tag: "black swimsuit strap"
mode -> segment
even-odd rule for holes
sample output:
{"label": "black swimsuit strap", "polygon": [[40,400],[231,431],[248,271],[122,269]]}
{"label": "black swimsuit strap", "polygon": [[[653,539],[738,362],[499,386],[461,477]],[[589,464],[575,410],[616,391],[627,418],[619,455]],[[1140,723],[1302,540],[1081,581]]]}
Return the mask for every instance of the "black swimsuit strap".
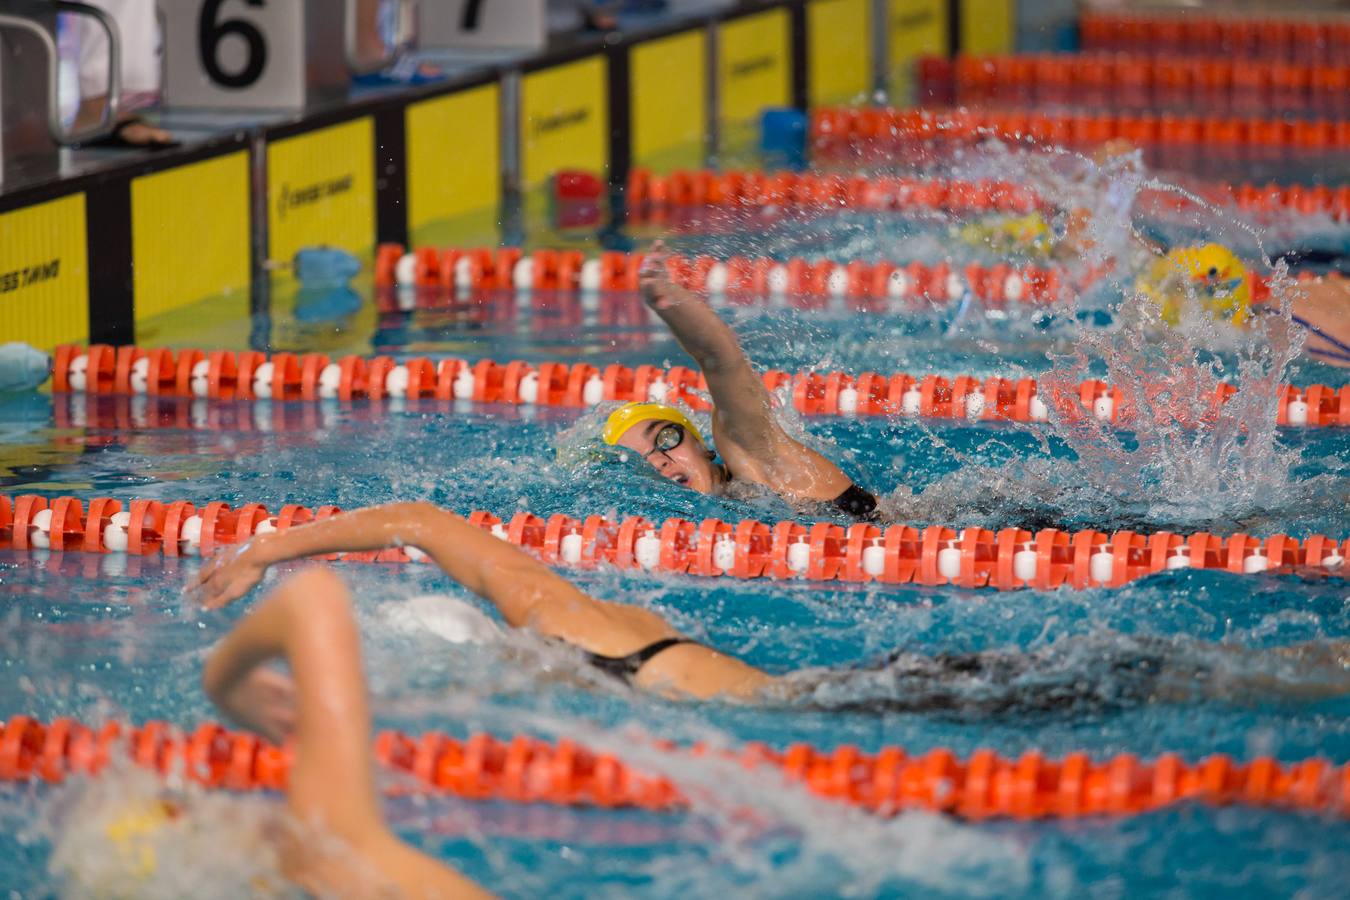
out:
{"label": "black swimsuit strap", "polygon": [[861,520],[870,520],[876,517],[877,500],[875,496],[855,484],[851,484],[845,491],[832,501],[833,505],[843,512]]}
{"label": "black swimsuit strap", "polygon": [[646,663],[658,654],[671,647],[682,644],[696,644],[697,642],[685,637],[671,637],[656,641],[628,655],[620,657],[613,657],[587,652],[587,660],[595,668],[624,682],[630,682],[642,667]]}

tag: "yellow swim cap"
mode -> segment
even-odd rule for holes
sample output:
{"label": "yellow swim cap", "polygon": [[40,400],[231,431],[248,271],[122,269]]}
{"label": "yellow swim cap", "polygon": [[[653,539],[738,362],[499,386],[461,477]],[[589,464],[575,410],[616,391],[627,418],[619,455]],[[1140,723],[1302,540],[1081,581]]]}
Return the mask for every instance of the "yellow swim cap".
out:
{"label": "yellow swim cap", "polygon": [[162,800],[157,799],[131,806],[112,819],[106,827],[106,835],[116,848],[119,856],[134,877],[145,879],[154,875],[157,867],[157,857],[151,838],[173,818],[170,807]]}
{"label": "yellow swim cap", "polygon": [[1018,253],[1044,256],[1050,254],[1055,234],[1049,224],[1039,212],[1033,211],[1023,216],[1000,216],[963,226],[959,233],[961,239],[972,246],[986,246],[999,253]]}
{"label": "yellow swim cap", "polygon": [[613,412],[609,417],[603,432],[603,440],[610,445],[615,445],[628,430],[643,422],[655,420],[679,424],[702,442],[702,436],[690,420],[676,408],[660,403],[646,403],[634,401],[626,404]]}
{"label": "yellow swim cap", "polygon": [[1178,248],[1155,262],[1136,283],[1136,290],[1144,294],[1161,307],[1164,320],[1175,325],[1180,320],[1182,308],[1192,294],[1207,308],[1216,319],[1227,318],[1235,324],[1243,324],[1249,316],[1251,298],[1246,265],[1228,248],[1214,242],[1197,246]]}

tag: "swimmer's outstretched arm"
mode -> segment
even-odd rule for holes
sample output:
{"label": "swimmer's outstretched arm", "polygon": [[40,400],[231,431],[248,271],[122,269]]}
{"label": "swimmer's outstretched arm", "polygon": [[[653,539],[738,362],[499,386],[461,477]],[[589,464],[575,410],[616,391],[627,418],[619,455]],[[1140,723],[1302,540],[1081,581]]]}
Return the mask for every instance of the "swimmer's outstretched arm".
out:
{"label": "swimmer's outstretched arm", "polygon": [[410,502],[359,509],[276,533],[259,535],[239,549],[222,553],[205,565],[195,581],[204,605],[219,608],[243,596],[257,584],[268,567],[280,562],[338,552],[358,552],[410,545],[424,552],[452,579],[496,605],[509,625],[528,627],[569,639],[566,617],[578,615],[597,603],[528,554],[474,526],[461,517],[428,503]]}
{"label": "swimmer's outstretched arm", "polygon": [[714,426],[719,448],[725,457],[731,443],[753,464],[759,464],[765,470],[753,479],[803,499],[833,499],[852,484],[850,479],[830,461],[787,435],[774,417],[771,397],[758,373],[754,370],[732,330],[705,301],[671,280],[666,268],[667,251],[659,241],[644,261],[641,274],[641,289],[650,307],[662,318],[683,348],[694,358],[706,379],[714,407]]}
{"label": "swimmer's outstretched arm", "polygon": [[284,873],[302,887],[323,896],[370,896],[371,873],[406,897],[477,898],[490,896],[470,880],[400,841],[387,827],[379,807],[372,774],[371,729],[358,633],[345,584],[330,570],[315,567],[291,577],[234,628],[215,649],[203,669],[204,690],[232,719],[251,725],[260,712],[247,706],[248,682],[263,670],[258,667],[275,658],[286,659],[293,675],[296,695],[294,760],[287,792],[288,806],[297,820],[340,838],[345,846],[326,851],[322,841],[282,841]]}
{"label": "swimmer's outstretched arm", "polygon": [[[258,536],[238,550],[224,552],[204,566],[195,583],[205,606],[221,607],[243,596],[259,582],[268,567],[278,562],[336,552],[376,550],[397,546],[413,546],[425,552],[448,576],[495,605],[509,624],[566,641],[588,652],[609,656],[624,656],[665,638],[681,636],[664,618],[651,610],[592,598],[525,552],[491,535],[457,515],[428,503],[399,503],[353,511],[272,534]],[[671,649],[643,668],[637,685],[700,697],[719,695],[748,696],[758,692],[771,678],[752,666],[700,645],[690,644]]]}

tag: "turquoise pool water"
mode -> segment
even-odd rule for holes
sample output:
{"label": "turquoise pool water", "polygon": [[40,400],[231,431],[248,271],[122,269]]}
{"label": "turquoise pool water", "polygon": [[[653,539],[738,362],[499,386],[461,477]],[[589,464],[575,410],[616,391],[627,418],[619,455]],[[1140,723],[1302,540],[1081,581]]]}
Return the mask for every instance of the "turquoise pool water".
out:
{"label": "turquoise pool water", "polygon": [[[671,814],[526,807],[421,796],[390,799],[385,809],[402,834],[506,896],[934,896],[1344,896],[1350,829],[1343,821],[1307,815],[1187,806],[1126,820],[972,824],[923,813],[876,821],[750,772],[642,748],[645,736],[736,747],[747,741],[928,749],[1158,754],[1350,758],[1350,697],[1300,704],[1267,697],[1010,715],[830,712],[668,702],[616,689],[534,679],[491,649],[455,646],[393,626],[387,610],[418,593],[465,593],[423,566],[338,565],[358,595],[378,727],[569,737],[628,753],[694,787],[693,809]],[[1335,429],[1275,430],[1252,373],[1263,365],[1295,383],[1343,384],[1342,370],[1270,357],[1256,344],[1203,329],[1164,339],[1111,312],[1121,281],[1073,309],[992,314],[970,304],[863,314],[838,304],[808,310],[787,299],[725,309],[757,367],[1025,375],[1056,369],[1080,377],[1169,371],[1177,354],[1254,392],[1256,413],[1219,432],[1151,428],[1135,434],[1085,432],[1056,422],[1037,427],[946,424],[889,418],[804,420],[786,413],[787,424],[880,494],[889,517],[914,524],[1203,530],[1346,536],[1350,443]],[[594,452],[603,411],[417,402],[296,404],[34,396],[0,400],[0,485],[9,493],[353,506],[419,498],[467,511],[780,519],[821,517],[771,497],[707,498],[674,488],[635,464]],[[1350,641],[1350,590],[1343,578],[1310,573],[1167,572],[1116,590],[1002,593],[942,588],[719,581],[601,569],[572,575],[590,593],[659,609],[687,633],[772,670],[861,664],[892,651],[1053,650],[1075,678],[1109,680],[1101,655],[1144,637],[1165,637],[1179,654],[1249,675],[1279,668],[1253,654],[1230,654],[1215,645],[1254,651],[1304,641]],[[242,612],[203,613],[181,594],[197,562],[72,554],[1,554],[0,710],[39,717],[164,719],[188,727],[215,716],[197,684],[204,651]],[[338,335],[401,356],[679,364],[685,356],[631,296],[592,301],[505,295],[476,296],[382,316],[372,334]],[[854,216],[784,223],[751,235],[711,227],[678,239],[682,247],[719,253],[828,254],[841,258],[976,259],[979,251],[952,243],[945,224]],[[45,867],[66,789],[0,785],[0,882],[16,896],[47,896],[55,886]],[[345,327],[279,316],[259,324],[275,349],[311,349]]]}

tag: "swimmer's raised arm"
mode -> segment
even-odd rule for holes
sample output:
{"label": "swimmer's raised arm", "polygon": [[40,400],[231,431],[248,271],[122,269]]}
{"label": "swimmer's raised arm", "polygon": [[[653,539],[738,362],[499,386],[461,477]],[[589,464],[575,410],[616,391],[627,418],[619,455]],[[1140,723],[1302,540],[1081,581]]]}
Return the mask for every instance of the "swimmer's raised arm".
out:
{"label": "swimmer's raised arm", "polygon": [[834,463],[789,436],[775,419],[771,397],[759,374],[755,372],[731,328],[700,298],[671,280],[666,267],[667,253],[659,241],[644,262],[641,275],[641,289],[650,307],[662,318],[683,348],[695,359],[707,382],[713,405],[714,438],[719,452],[737,475],[765,485],[773,490],[799,499],[834,500],[853,483]]}
{"label": "swimmer's raised arm", "polygon": [[773,417],[771,399],[760,376],[755,372],[732,330],[707,303],[669,278],[666,267],[667,253],[659,241],[644,261],[641,273],[641,290],[649,305],[667,325],[678,342],[693,358],[705,377],[715,407],[729,436],[742,442],[764,441],[779,428]]}
{"label": "swimmer's raised arm", "polygon": [[249,708],[245,687],[267,660],[285,658],[295,680],[294,760],[286,793],[290,811],[302,825],[314,825],[341,839],[344,845],[326,850],[324,841],[282,841],[285,874],[302,887],[322,896],[369,896],[380,886],[369,883],[371,872],[402,896],[479,898],[490,896],[470,880],[400,841],[385,824],[374,787],[370,719],[358,632],[346,586],[330,570],[316,567],[291,577],[234,628],[215,649],[203,669],[203,685],[208,695],[233,719],[249,726],[258,719],[258,710]]}

